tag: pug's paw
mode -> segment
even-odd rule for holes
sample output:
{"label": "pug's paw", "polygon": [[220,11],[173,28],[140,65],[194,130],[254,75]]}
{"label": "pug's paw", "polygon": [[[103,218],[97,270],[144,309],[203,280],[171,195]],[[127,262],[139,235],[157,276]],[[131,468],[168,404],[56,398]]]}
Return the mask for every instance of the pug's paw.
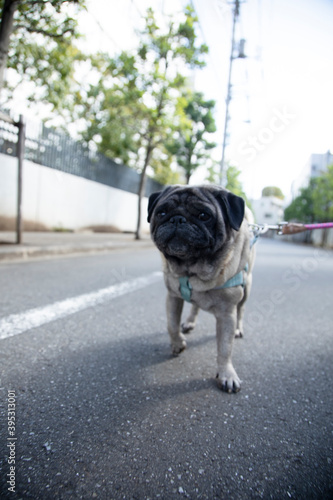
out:
{"label": "pug's paw", "polygon": [[235,338],[243,338],[244,334],[243,336],[243,331],[239,330],[241,329],[236,329],[235,334]]}
{"label": "pug's paw", "polygon": [[181,335],[177,341],[173,341],[171,344],[172,352],[173,356],[178,356],[181,352],[185,350],[187,344],[186,343],[185,339],[182,334]]}
{"label": "pug's paw", "polygon": [[216,376],[217,384],[220,389],[225,392],[232,393],[236,393],[240,391],[241,387],[241,381],[238,376],[232,365],[229,365],[219,371]]}
{"label": "pug's paw", "polygon": [[181,327],[182,333],[187,334],[188,334],[193,330],[195,326],[195,322],[184,322],[186,323],[182,323]]}

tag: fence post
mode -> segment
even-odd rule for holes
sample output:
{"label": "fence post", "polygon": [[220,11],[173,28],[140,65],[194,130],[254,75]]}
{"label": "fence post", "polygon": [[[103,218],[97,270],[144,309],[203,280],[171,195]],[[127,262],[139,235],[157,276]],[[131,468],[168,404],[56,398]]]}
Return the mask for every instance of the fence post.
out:
{"label": "fence post", "polygon": [[21,245],[22,241],[22,176],[24,155],[25,143],[25,138],[26,126],[24,117],[20,114],[19,121],[16,125],[18,126],[18,142],[17,147],[18,167],[17,204],[16,234],[16,243]]}

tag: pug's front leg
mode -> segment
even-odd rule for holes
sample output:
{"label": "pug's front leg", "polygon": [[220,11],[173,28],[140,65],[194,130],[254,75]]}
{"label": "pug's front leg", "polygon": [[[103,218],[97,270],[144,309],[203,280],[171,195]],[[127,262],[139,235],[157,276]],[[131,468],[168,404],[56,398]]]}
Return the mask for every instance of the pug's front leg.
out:
{"label": "pug's front leg", "polygon": [[180,328],[181,316],[183,308],[184,300],[180,298],[174,296],[168,293],[167,298],[167,316],[168,332],[170,336],[172,352],[172,354],[176,356],[186,348],[186,343],[184,335],[180,332]]}
{"label": "pug's front leg", "polygon": [[235,393],[239,391],[241,387],[241,382],[234,368],[231,360],[233,343],[235,332],[237,317],[237,311],[236,306],[230,306],[227,311],[225,309],[222,314],[216,315],[217,352],[218,350],[217,359],[217,375],[216,377],[219,388],[228,393],[235,392]]}
{"label": "pug's front leg", "polygon": [[186,322],[181,325],[182,333],[188,334],[189,333],[194,329],[199,311],[199,307],[193,304],[191,310],[191,311],[186,321]]}

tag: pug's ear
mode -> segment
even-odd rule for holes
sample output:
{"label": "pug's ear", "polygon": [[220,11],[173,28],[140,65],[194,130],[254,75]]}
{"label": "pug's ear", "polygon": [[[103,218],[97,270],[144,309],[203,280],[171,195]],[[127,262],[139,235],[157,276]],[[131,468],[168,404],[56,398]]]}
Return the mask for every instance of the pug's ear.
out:
{"label": "pug's ear", "polygon": [[241,225],[244,218],[245,208],[245,203],[242,197],[237,196],[230,192],[219,192],[216,197],[220,205],[224,215],[226,217],[227,221],[232,228],[238,231]]}
{"label": "pug's ear", "polygon": [[171,185],[173,186],[168,186],[166,187],[161,191],[156,192],[151,194],[148,201],[148,214],[147,221],[150,222],[153,212],[156,206],[156,205],[162,196],[167,195],[171,192],[178,188],[177,187],[176,185]]}
{"label": "pug's ear", "polygon": [[154,193],[153,193],[149,196],[148,207],[148,214],[147,221],[150,222],[153,211],[163,191],[159,191]]}

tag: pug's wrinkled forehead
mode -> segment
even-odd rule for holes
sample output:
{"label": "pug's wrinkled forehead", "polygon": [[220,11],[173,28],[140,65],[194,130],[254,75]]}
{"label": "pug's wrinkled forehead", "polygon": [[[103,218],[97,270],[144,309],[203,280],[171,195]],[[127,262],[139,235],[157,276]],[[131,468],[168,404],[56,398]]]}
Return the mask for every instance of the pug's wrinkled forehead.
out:
{"label": "pug's wrinkled forehead", "polygon": [[148,218],[149,220],[153,212],[157,205],[161,206],[160,205],[165,202],[176,205],[186,205],[191,202],[200,200],[205,203],[213,201],[213,197],[206,194],[202,186],[197,187],[193,186],[172,185],[167,187],[162,191],[157,192],[152,194],[149,199],[148,212]]}
{"label": "pug's wrinkled forehead", "polygon": [[217,205],[216,201],[212,195],[208,192],[194,188],[185,188],[183,189],[176,190],[164,198],[162,198],[158,204],[158,206],[162,205],[162,204],[175,209],[175,208],[186,209],[190,212],[194,209],[198,209],[203,208],[207,209],[209,206],[212,210]]}

